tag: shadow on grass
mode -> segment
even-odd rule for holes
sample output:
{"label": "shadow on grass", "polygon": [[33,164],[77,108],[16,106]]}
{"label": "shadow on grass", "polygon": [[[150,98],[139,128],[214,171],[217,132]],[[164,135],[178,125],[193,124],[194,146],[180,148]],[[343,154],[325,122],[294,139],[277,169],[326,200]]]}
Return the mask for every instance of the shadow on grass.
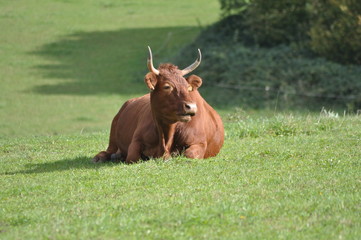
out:
{"label": "shadow on grass", "polygon": [[151,46],[155,56],[154,60],[156,65],[162,61],[168,62],[170,57],[178,51],[181,46],[187,43],[198,34],[200,29],[195,27],[169,27],[165,28],[153,28],[123,29],[115,31],[80,32],[65,36],[58,41],[47,44],[29,54],[39,56],[46,60],[45,64],[36,66],[36,68],[44,78],[49,81],[45,84],[39,85],[29,90],[41,94],[91,95],[98,94],[142,94],[146,92],[146,88],[143,82],[143,78],[147,71],[146,63],[148,54],[147,45]]}
{"label": "shadow on grass", "polygon": [[[140,96],[148,92],[143,80],[144,76],[147,72],[146,62],[148,55],[147,45],[152,46],[155,65],[164,62],[171,62],[181,68],[190,64],[196,58],[196,51],[198,47],[206,54],[209,49],[205,46],[196,46],[186,48],[188,52],[184,53],[175,60],[176,55],[180,49],[194,39],[201,29],[195,27],[184,27],[147,28],[131,29],[123,29],[112,31],[80,32],[65,36],[57,41],[46,44],[29,54],[39,56],[45,60],[45,64],[36,66],[37,71],[46,80],[45,84],[38,85],[29,90],[38,94],[55,95],[101,95],[106,94],[133,95]],[[237,91],[209,86],[207,82],[210,79],[204,79],[204,85],[200,88],[200,92],[209,103],[216,108],[229,109],[239,106],[244,106],[245,97]],[[201,65],[194,73],[195,74],[210,66],[205,56]]]}
{"label": "shadow on grass", "polygon": [[17,171],[11,172],[6,172],[2,175],[30,174],[33,174],[53,172],[66,171],[74,169],[97,169],[105,167],[110,167],[118,165],[110,162],[108,163],[94,164],[89,157],[83,156],[82,157],[78,157],[73,159],[65,159],[53,162],[40,163],[32,164],[27,164],[24,166],[28,169],[24,170]]}

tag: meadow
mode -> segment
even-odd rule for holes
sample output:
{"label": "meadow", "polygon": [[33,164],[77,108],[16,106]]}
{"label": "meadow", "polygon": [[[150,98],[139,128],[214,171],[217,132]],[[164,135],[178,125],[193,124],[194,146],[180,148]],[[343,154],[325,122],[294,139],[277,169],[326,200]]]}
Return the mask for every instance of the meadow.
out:
{"label": "meadow", "polygon": [[[219,8],[217,1],[112,1],[30,0],[25,2],[11,1],[0,1],[0,81],[2,93],[0,99],[0,239],[358,239],[361,234],[361,170],[360,161],[361,119],[359,115],[324,109],[314,113],[306,110],[281,112],[275,109],[247,110],[234,104],[226,108],[221,104],[215,104],[225,123],[226,137],[223,149],[217,157],[204,160],[194,160],[178,157],[165,161],[156,159],[131,165],[119,164],[94,164],[89,160],[107,145],[110,121],[120,106],[126,99],[146,93],[143,77],[146,72],[147,45],[151,46],[156,56],[155,61],[168,61],[184,46],[194,39],[202,28],[218,20]],[[204,97],[211,100],[214,89],[204,89]],[[216,103],[223,96],[220,88]]]}
{"label": "meadow", "polygon": [[142,0],[132,1],[78,1],[62,0],[56,1],[42,0],[23,3],[11,1],[0,1],[0,68],[1,72],[0,119],[0,137],[5,138],[21,136],[48,135],[99,131],[109,127],[109,121],[125,100],[146,93],[147,89],[142,80],[146,73],[147,45],[151,46],[155,55],[155,65],[168,60],[186,44],[194,39],[202,28],[219,19],[218,0],[189,2],[149,1]]}

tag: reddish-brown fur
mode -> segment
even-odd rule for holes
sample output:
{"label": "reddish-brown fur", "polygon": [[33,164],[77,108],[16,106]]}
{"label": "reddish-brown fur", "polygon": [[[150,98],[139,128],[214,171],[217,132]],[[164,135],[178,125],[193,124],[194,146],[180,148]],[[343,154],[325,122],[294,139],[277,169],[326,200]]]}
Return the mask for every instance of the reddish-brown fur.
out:
{"label": "reddish-brown fur", "polygon": [[202,79],[195,75],[192,75],[186,78],[183,77],[180,70],[176,66],[169,64],[164,64],[159,67],[159,76],[150,71],[145,77],[145,83],[151,89],[151,93],[138,98],[134,98],[127,101],[113,119],[111,129],[108,149],[99,153],[93,158],[93,162],[101,162],[108,161],[112,159],[123,160],[127,163],[134,163],[141,159],[164,157],[165,160],[174,154],[183,154],[189,158],[205,158],[216,156],[219,152],[223,144],[224,138],[224,132],[222,120],[215,110],[202,98],[197,89],[202,83]]}

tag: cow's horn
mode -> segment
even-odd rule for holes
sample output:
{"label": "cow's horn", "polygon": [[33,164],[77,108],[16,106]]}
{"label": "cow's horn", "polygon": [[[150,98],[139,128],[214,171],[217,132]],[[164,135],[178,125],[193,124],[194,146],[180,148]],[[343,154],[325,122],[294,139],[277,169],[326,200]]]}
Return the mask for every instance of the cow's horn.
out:
{"label": "cow's horn", "polygon": [[201,53],[200,49],[198,49],[198,57],[195,62],[186,68],[182,70],[182,76],[183,76],[193,71],[194,70],[200,65],[202,56]]}
{"label": "cow's horn", "polygon": [[149,53],[149,57],[147,61],[147,65],[150,72],[152,72],[157,75],[159,75],[159,69],[158,71],[155,67],[154,69],[153,63],[152,54],[151,48],[148,46]]}

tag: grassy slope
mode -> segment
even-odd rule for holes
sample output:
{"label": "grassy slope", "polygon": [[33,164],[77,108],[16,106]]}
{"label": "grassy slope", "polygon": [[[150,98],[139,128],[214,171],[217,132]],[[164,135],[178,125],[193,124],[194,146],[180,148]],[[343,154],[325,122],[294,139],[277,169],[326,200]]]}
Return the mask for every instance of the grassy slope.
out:
{"label": "grassy slope", "polygon": [[[199,30],[196,15],[204,25],[214,21],[217,17],[218,1],[64,1],[0,1],[0,86],[2,90],[0,97],[0,239],[40,239],[44,238],[67,239],[115,239],[124,238],[187,239],[254,238],[331,239],[341,238],[354,239],[361,235],[360,217],[360,118],[349,116],[342,118],[278,115],[267,113],[270,117],[250,116],[243,112],[228,113],[223,111],[227,135],[224,148],[217,158],[199,161],[180,158],[167,162],[151,161],[130,166],[119,164],[92,165],[88,159],[106,146],[108,127],[113,115],[125,99],[146,92],[141,79],[145,72],[146,46],[151,45],[157,54],[157,59],[165,59],[176,52],[178,48],[195,37]],[[33,135],[49,135],[58,133],[62,135],[29,137]]]}
{"label": "grassy slope", "polygon": [[179,158],[166,162],[155,160],[133,165],[115,164],[93,165],[89,160],[106,141],[107,133],[16,139],[1,142],[1,192],[0,237],[4,239],[39,239],[43,238],[66,239],[138,239],[146,237],[153,239],[286,239],[357,239],[361,233],[361,195],[360,160],[361,120],[356,115],[336,118],[329,116],[300,116],[280,114],[269,118],[250,116],[243,112],[229,114],[225,119],[227,134],[225,145],[220,155],[216,158],[205,160],[190,160]]}
{"label": "grassy slope", "polygon": [[167,1],[163,0],[153,1],[140,0],[132,1],[123,1],[109,0],[105,1],[89,0],[70,1],[28,0],[25,2],[20,1],[0,1],[0,88],[3,92],[0,96],[0,138],[22,136],[57,134],[76,132],[88,132],[108,128],[110,120],[123,102],[130,97],[146,93],[147,90],[143,83],[143,77],[146,72],[147,45],[151,46],[156,54],[156,63],[174,54],[179,48],[193,39],[200,30],[198,21],[204,26],[218,20],[218,1]]}

